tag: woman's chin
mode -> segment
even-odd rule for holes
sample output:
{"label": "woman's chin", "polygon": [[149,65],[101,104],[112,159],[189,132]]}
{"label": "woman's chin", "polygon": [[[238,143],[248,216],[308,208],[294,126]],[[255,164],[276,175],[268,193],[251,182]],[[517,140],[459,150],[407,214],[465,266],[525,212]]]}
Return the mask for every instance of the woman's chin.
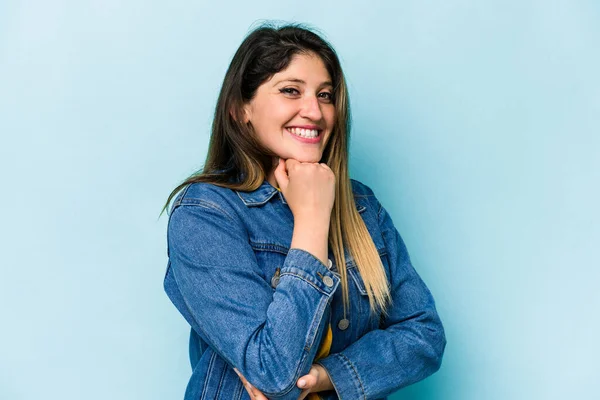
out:
{"label": "woman's chin", "polygon": [[287,156],[289,157],[282,157],[285,159],[293,159],[299,162],[308,163],[319,163],[322,157],[322,155],[319,151],[319,154],[314,154],[310,155],[306,154],[291,154]]}

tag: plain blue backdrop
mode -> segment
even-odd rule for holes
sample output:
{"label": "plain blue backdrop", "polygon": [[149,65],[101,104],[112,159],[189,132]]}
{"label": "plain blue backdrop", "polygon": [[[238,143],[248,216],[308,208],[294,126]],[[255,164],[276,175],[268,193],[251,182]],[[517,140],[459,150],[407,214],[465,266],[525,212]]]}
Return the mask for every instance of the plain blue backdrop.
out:
{"label": "plain blue backdrop", "polygon": [[393,399],[492,400],[590,398],[597,396],[600,377],[599,213],[600,195],[600,4],[596,1],[384,1],[380,2],[314,1],[199,2],[195,1],[4,1],[0,3],[0,164],[2,196],[0,307],[0,399],[181,399],[190,373],[187,357],[188,326],[163,293],[162,280],[166,264],[166,217],[157,218],[170,189],[203,164],[216,97],[229,60],[247,32],[265,19],[307,23],[319,29],[337,48],[349,82],[354,120],[351,141],[351,175],[372,187],[392,216],[406,242],[414,264],[433,293],[447,333],[448,345],[441,370],[433,376],[394,395]]}

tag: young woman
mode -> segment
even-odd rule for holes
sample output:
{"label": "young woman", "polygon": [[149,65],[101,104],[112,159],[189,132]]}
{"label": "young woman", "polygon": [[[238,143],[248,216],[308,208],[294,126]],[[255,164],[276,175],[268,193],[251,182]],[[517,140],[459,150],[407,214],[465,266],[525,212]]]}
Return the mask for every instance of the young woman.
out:
{"label": "young woman", "polygon": [[338,57],[330,45],[313,31],[293,24],[280,27],[261,26],[249,34],[236,52],[227,71],[217,103],[207,159],[201,172],[188,178],[169,195],[165,210],[174,198],[168,222],[168,264],[164,282],[166,293],[191,326],[189,347],[192,372],[184,399],[382,399],[403,387],[423,379],[439,369],[446,343],[444,331],[431,293],[412,266],[404,244],[388,213],[368,186],[348,176],[348,157],[350,114],[347,89]]}

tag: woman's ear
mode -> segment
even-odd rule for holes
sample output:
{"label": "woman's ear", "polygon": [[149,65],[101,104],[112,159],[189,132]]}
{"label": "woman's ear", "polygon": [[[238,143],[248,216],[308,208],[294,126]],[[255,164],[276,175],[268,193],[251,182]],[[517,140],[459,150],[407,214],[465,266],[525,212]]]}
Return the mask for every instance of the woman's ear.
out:
{"label": "woman's ear", "polygon": [[251,114],[250,107],[248,104],[244,104],[243,109],[242,107],[243,115],[243,121],[246,125],[250,120]]}
{"label": "woman's ear", "polygon": [[[241,109],[242,116],[241,117],[243,123],[247,124],[250,120],[250,113],[249,106],[247,105],[243,105]],[[238,113],[236,113],[236,111],[234,107],[232,107],[229,113],[233,120],[238,121]]]}

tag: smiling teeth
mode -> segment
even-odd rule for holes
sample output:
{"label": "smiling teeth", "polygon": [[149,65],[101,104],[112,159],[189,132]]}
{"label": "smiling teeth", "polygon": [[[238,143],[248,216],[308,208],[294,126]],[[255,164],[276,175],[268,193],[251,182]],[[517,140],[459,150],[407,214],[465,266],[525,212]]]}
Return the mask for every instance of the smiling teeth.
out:
{"label": "smiling teeth", "polygon": [[318,131],[316,130],[305,129],[299,128],[287,128],[290,132],[298,136],[309,138],[314,138],[318,136]]}

